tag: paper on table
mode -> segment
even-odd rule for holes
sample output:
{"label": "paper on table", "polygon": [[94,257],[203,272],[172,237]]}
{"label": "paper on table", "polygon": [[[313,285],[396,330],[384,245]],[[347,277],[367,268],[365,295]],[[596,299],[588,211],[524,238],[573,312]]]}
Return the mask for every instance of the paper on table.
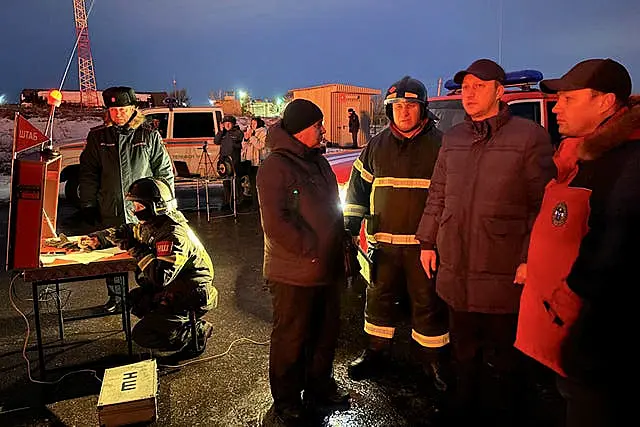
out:
{"label": "paper on table", "polygon": [[40,260],[45,265],[53,263],[55,259],[74,262],[84,264],[88,264],[92,262],[124,252],[126,252],[116,247],[104,249],[82,252],[84,251],[75,252],[71,252],[64,255],[41,255]]}

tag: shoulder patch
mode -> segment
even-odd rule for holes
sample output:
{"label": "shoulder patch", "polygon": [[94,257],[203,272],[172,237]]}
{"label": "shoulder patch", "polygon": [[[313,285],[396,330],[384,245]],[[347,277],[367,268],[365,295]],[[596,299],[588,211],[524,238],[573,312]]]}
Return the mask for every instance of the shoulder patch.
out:
{"label": "shoulder patch", "polygon": [[173,247],[173,242],[169,241],[159,241],[155,243],[156,251],[156,255],[159,256],[166,256],[171,255]]}

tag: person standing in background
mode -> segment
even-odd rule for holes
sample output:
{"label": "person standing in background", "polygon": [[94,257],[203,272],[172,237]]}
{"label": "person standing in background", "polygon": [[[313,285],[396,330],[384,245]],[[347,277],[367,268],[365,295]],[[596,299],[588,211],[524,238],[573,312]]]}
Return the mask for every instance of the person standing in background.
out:
{"label": "person standing in background", "polygon": [[258,210],[259,206],[256,182],[258,168],[267,156],[269,151],[266,147],[266,141],[267,129],[264,120],[258,116],[251,119],[250,125],[245,132],[242,147],[242,158],[250,163],[249,170],[250,190],[252,202],[252,209]]}
{"label": "person standing in background", "polygon": [[352,148],[358,148],[358,134],[360,127],[360,122],[359,118],[357,114],[352,107],[348,109],[349,117],[349,121],[348,126],[349,128],[349,132],[352,136]]}

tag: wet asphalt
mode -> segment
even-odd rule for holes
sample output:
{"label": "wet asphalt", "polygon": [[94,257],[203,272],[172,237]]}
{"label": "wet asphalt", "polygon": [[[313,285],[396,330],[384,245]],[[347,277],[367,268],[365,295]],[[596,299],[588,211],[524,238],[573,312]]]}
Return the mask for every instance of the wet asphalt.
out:
{"label": "wet asphalt", "polygon": [[[204,315],[215,330],[203,356],[194,363],[180,368],[159,368],[159,377],[157,426],[280,426],[273,413],[268,376],[269,337],[271,326],[271,297],[262,277],[263,238],[258,212],[242,212],[236,217],[224,217],[220,209],[221,187],[212,187],[210,192],[211,218],[207,221],[204,193],[200,193],[202,208],[196,212],[195,187],[186,186],[177,191],[180,206],[212,257],[215,269],[215,283],[220,293],[219,307]],[[92,370],[101,379],[105,368],[131,363],[149,356],[134,344],[134,360],[128,358],[120,315],[65,323],[65,338],[63,343],[58,338],[54,293],[46,289],[40,292],[43,336],[46,347],[47,380],[54,384],[37,384],[29,380],[26,362],[22,356],[26,324],[10,303],[9,290],[12,274],[2,271],[0,280],[0,426],[98,426],[97,403],[101,383],[88,371],[70,375],[58,381],[65,374],[79,369]],[[366,342],[363,331],[364,283],[357,281],[343,291],[340,334],[335,363],[335,377],[339,383],[350,391],[352,398],[349,408],[327,408],[314,413],[307,425],[328,426],[440,426],[434,395],[408,356],[410,326],[405,320],[399,328],[393,352],[393,363],[387,375],[380,380],[356,382],[349,380],[346,373],[348,363],[358,356]],[[86,281],[61,286],[60,298],[66,315],[94,310],[106,301],[105,281]],[[544,386],[531,400],[529,426],[561,426],[561,402],[551,385],[541,381]],[[14,282],[14,301],[27,317],[31,331],[26,352],[34,379],[38,375],[31,287],[19,277]],[[57,230],[68,235],[84,234],[92,229],[84,226],[75,209],[61,197]],[[0,255],[5,259],[8,203],[4,202],[0,206]]]}

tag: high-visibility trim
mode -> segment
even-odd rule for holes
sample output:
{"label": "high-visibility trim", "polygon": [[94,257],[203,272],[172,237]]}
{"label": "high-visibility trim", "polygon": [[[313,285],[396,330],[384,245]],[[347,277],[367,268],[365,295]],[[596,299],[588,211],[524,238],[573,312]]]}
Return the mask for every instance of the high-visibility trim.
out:
{"label": "high-visibility trim", "polygon": [[397,97],[397,92],[394,92],[387,95],[385,99],[393,99]]}
{"label": "high-visibility trim", "polygon": [[364,330],[367,334],[381,338],[392,339],[394,335],[395,329],[394,327],[387,327],[374,325],[366,321],[365,320]]}
{"label": "high-visibility trim", "polygon": [[[370,194],[370,212],[375,213],[375,201],[376,187],[408,188],[413,189],[427,189],[430,187],[431,179],[414,178],[378,177],[374,179],[372,186],[372,190]],[[420,243],[415,237],[415,235],[398,235],[389,233],[379,232],[372,235],[367,233],[367,240],[372,243],[385,243],[399,245],[419,245]]]}
{"label": "high-visibility trim", "polygon": [[143,272],[149,264],[155,259],[154,255],[150,254],[149,254],[144,257],[138,262],[138,266]]}
{"label": "high-visibility trim", "polygon": [[362,251],[358,250],[357,253],[357,259],[360,266],[360,274],[368,284],[372,283],[371,269],[372,271],[371,261],[368,257],[364,255]]}
{"label": "high-visibility trim", "polygon": [[361,176],[366,182],[371,183],[374,181],[374,175],[369,172],[365,169],[363,164],[361,160],[360,159],[356,159],[353,165],[354,168],[359,171]]}
{"label": "high-visibility trim", "polygon": [[188,260],[187,256],[186,258],[182,253],[176,253],[176,254],[172,256],[175,258],[175,265],[178,267],[182,267]]}
{"label": "high-visibility trim", "polygon": [[405,91],[404,97],[407,98],[418,98],[418,94],[416,94],[411,92],[407,92]]}
{"label": "high-visibility trim", "polygon": [[379,232],[372,235],[367,234],[367,240],[372,243],[385,243],[397,245],[419,245],[420,241],[415,238],[415,235],[400,235],[388,233]]}
{"label": "high-visibility trim", "polygon": [[422,346],[430,348],[437,348],[442,347],[450,343],[450,337],[448,332],[442,335],[438,336],[426,336],[421,334],[414,330],[412,330],[412,339]]}
{"label": "high-visibility trim", "polygon": [[368,212],[368,208],[367,207],[355,204],[346,204],[344,207],[343,212],[344,216],[347,216],[363,218],[367,213]]}
{"label": "high-visibility trim", "polygon": [[176,256],[174,255],[170,256],[158,256],[157,259],[163,261],[173,264],[177,263],[176,262]]}
{"label": "high-visibility trim", "polygon": [[141,230],[141,225],[138,223],[133,226],[133,230],[134,238],[139,241],[142,241],[140,228]]}
{"label": "high-visibility trim", "polygon": [[405,188],[429,189],[431,180],[428,179],[410,178],[380,177],[375,179],[373,183],[373,187],[382,187]]}

